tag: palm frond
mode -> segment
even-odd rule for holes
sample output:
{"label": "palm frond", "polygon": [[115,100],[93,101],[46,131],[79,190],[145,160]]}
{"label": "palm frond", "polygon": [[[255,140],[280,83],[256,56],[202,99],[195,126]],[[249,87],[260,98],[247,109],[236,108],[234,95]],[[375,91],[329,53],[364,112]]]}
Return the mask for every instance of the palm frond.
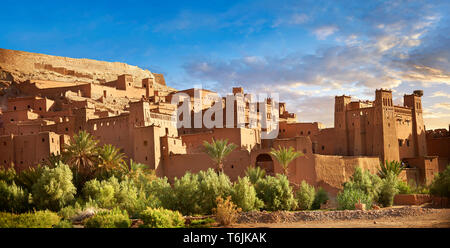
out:
{"label": "palm frond", "polygon": [[278,146],[278,150],[277,150],[273,148],[272,149],[270,153],[280,164],[283,168],[285,174],[287,177],[288,168],[289,164],[294,160],[299,157],[305,155],[301,152],[295,151],[293,147],[289,147],[289,149],[285,147]]}
{"label": "palm frond", "polygon": [[395,174],[393,175],[398,176],[405,167],[403,164],[398,161],[396,161],[394,160],[389,162],[388,160],[384,160],[386,161],[384,163],[380,163],[380,168],[378,172],[381,178],[385,178],[389,175],[387,174]]}
{"label": "palm frond", "polygon": [[204,141],[203,145],[205,149],[205,151],[212,160],[217,164],[218,168],[219,171],[223,171],[222,165],[224,160],[233,150],[237,148],[237,146],[236,145],[232,143],[228,144],[228,140],[227,139],[223,140],[215,140],[213,139],[211,143]]}

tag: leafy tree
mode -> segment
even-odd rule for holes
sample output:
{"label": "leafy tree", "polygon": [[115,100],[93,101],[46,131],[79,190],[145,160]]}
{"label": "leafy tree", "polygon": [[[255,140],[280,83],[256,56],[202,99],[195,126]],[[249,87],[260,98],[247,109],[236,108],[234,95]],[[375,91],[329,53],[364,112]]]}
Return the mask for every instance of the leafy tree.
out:
{"label": "leafy tree", "polygon": [[300,187],[296,193],[296,197],[298,204],[299,209],[302,210],[306,210],[311,209],[312,206],[314,201],[315,194],[315,190],[313,186],[309,185],[306,181],[302,181]]}
{"label": "leafy tree", "polygon": [[238,178],[238,181],[234,183],[232,192],[231,194],[233,202],[244,211],[259,210],[264,204],[257,196],[255,188],[248,177],[244,177],[242,178]]}
{"label": "leafy tree", "polygon": [[33,203],[40,209],[49,209],[55,211],[57,211],[63,207],[73,202],[76,189],[72,182],[72,173],[69,167],[64,164],[60,163],[54,168],[44,167],[42,174],[32,188]]}
{"label": "leafy tree", "polygon": [[170,204],[169,209],[177,210],[186,215],[200,213],[201,209],[200,205],[201,197],[199,187],[198,174],[194,174],[187,172],[184,176],[179,179],[176,177],[173,186],[173,200]]}
{"label": "leafy tree", "polygon": [[449,164],[444,171],[438,174],[434,179],[431,185],[430,186],[430,193],[433,195],[444,197],[450,197],[450,164]]}
{"label": "leafy tree", "polygon": [[295,200],[293,192],[288,180],[285,175],[278,174],[276,177],[268,176],[263,179],[257,181],[255,188],[256,188],[258,198],[264,202],[264,209],[272,211],[281,210],[291,210],[296,208],[297,204]]}
{"label": "leafy tree", "polygon": [[167,177],[162,178],[157,178],[151,181],[147,184],[145,184],[145,191],[147,198],[152,199],[155,204],[150,207],[162,207],[166,209],[175,209],[174,204],[177,204],[174,194],[174,191],[168,181]]}
{"label": "leafy tree", "polygon": [[8,168],[0,167],[0,180],[4,181],[9,184],[11,184],[15,181],[17,174],[15,168],[14,170],[14,166],[12,166]]}
{"label": "leafy tree", "polygon": [[200,171],[198,174],[199,191],[201,212],[204,213],[210,213],[215,206],[216,208],[216,198],[220,196],[223,197],[230,195],[232,188],[232,184],[229,178],[226,174],[222,173],[216,174],[211,168],[206,171]]}
{"label": "leafy tree", "polygon": [[299,152],[295,151],[293,147],[289,147],[289,149],[280,146],[279,145],[278,150],[272,149],[273,150],[269,153],[279,162],[283,169],[283,173],[288,177],[288,167],[291,162],[297,158],[304,155],[302,152]]}
{"label": "leafy tree", "polygon": [[148,199],[143,191],[139,191],[134,182],[127,178],[119,182],[115,177],[112,177],[107,180],[99,181],[95,179],[86,182],[83,188],[83,196],[86,201],[102,208],[111,209],[118,207],[126,210],[132,216],[137,216],[139,212],[145,209],[147,205],[151,205],[148,201]]}
{"label": "leafy tree", "polygon": [[[15,181],[17,185],[22,187],[26,189],[30,192],[32,191],[32,187],[38,180],[41,176],[44,170],[44,167],[38,164],[36,167],[30,167],[25,170],[24,170],[17,174]],[[55,166],[57,165],[56,163]],[[55,167],[50,167],[53,168]]]}
{"label": "leafy tree", "polygon": [[211,143],[206,142],[205,140],[203,144],[205,148],[205,151],[216,164],[217,166],[217,172],[223,172],[223,162],[226,156],[227,156],[237,147],[236,145],[232,143],[228,144],[228,140],[227,139],[223,140],[215,140],[213,139]]}
{"label": "leafy tree", "polygon": [[[357,167],[354,172],[349,181],[344,184],[344,189],[349,188],[360,190],[365,194],[367,194],[371,200],[378,201],[379,196],[382,184],[382,180],[377,174],[372,174],[368,171],[363,172],[361,168]],[[371,206],[366,206],[369,207]]]}
{"label": "leafy tree", "polygon": [[4,181],[0,179],[0,211],[15,212],[23,212],[29,209],[29,195],[27,190],[22,188],[18,186],[13,182],[13,183],[9,185]]}
{"label": "leafy tree", "polygon": [[328,193],[321,187],[319,187],[319,188],[316,192],[314,199],[314,201],[312,205],[312,209],[320,209],[321,205],[322,204],[326,203],[329,199]]}

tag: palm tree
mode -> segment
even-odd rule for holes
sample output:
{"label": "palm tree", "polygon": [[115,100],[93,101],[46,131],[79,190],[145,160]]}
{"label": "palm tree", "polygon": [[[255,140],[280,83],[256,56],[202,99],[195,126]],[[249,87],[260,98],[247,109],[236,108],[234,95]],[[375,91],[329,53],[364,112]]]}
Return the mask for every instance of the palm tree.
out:
{"label": "palm tree", "polygon": [[256,183],[259,179],[263,179],[265,177],[266,173],[266,171],[260,167],[259,166],[253,167],[255,166],[249,166],[244,174],[248,177],[252,184],[256,184]]}
{"label": "palm tree", "polygon": [[398,176],[405,167],[404,165],[403,165],[399,162],[394,160],[389,162],[390,161],[386,160],[385,163],[380,163],[380,168],[378,172],[381,178],[386,178],[389,173],[391,173],[395,175],[396,176]]}
{"label": "palm tree", "polygon": [[136,182],[138,187],[141,187],[145,185],[149,182],[157,178],[155,170],[151,169],[150,169],[148,165],[136,162],[131,159],[130,160],[129,165],[130,166],[126,165],[126,176],[133,179],[134,182]]}
{"label": "palm tree", "polygon": [[64,163],[62,155],[58,154],[51,153],[49,157],[45,163],[44,165],[45,165],[51,168],[55,168],[60,162]]}
{"label": "palm tree", "polygon": [[205,148],[205,151],[210,157],[217,165],[217,167],[216,171],[219,173],[223,173],[223,162],[226,156],[227,156],[237,147],[236,145],[232,143],[228,144],[228,140],[227,139],[223,140],[214,140],[213,138],[211,143],[206,142],[205,140],[203,144]]}
{"label": "palm tree", "polygon": [[97,166],[98,160],[98,149],[97,147],[98,141],[93,138],[90,134],[85,131],[80,131],[78,134],[74,135],[72,141],[71,139],[70,144],[65,147],[63,154],[64,159],[71,168],[75,170],[76,174],[80,173],[86,175],[91,173],[95,171]]}
{"label": "palm tree", "polygon": [[149,166],[148,165],[136,162],[131,159],[130,160],[129,167],[127,167],[128,171],[131,172],[140,171],[138,170],[144,171],[149,170]]}
{"label": "palm tree", "polygon": [[98,150],[99,160],[98,168],[100,171],[105,172],[113,170],[123,170],[124,168],[124,164],[126,168],[125,160],[124,162],[125,155],[119,151],[116,147],[110,144],[107,144]]}
{"label": "palm tree", "polygon": [[289,147],[289,149],[280,146],[279,145],[278,150],[272,149],[273,150],[269,153],[279,162],[283,169],[284,174],[288,177],[288,167],[290,162],[299,157],[305,155],[301,152],[298,152],[293,149],[293,147]]}

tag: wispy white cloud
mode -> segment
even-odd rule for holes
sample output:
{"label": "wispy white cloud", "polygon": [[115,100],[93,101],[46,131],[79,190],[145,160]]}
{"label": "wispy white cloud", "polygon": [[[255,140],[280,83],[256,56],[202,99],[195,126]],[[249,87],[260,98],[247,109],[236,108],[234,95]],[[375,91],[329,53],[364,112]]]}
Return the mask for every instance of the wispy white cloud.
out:
{"label": "wispy white cloud", "polygon": [[318,40],[324,40],[329,36],[334,34],[334,33],[338,31],[338,28],[335,26],[321,26],[323,27],[316,28],[313,32],[315,36],[316,36]]}
{"label": "wispy white cloud", "polygon": [[274,28],[285,25],[298,25],[306,23],[309,19],[309,16],[303,13],[295,13],[293,14],[281,17],[276,18],[271,27]]}
{"label": "wispy white cloud", "polygon": [[441,91],[437,91],[435,92],[430,96],[433,97],[443,97],[450,98],[450,93],[445,92]]}
{"label": "wispy white cloud", "polygon": [[[424,96],[423,101],[429,109],[426,115],[427,127],[435,127],[445,122],[450,122],[449,104],[434,101],[439,97],[449,97],[450,87],[450,39],[448,35],[450,30],[445,18],[439,12],[443,7],[434,7],[430,4],[395,1],[377,7],[361,16],[353,16],[345,18],[336,18],[336,23],[322,23],[315,21],[313,13],[306,16],[298,16],[298,23],[304,25],[320,40],[331,42],[333,37],[336,44],[318,47],[314,52],[306,54],[295,51],[280,56],[269,56],[262,54],[242,56],[231,59],[203,58],[192,60],[184,64],[185,71],[194,78],[216,82],[224,88],[239,84],[247,88],[261,91],[268,88],[288,98],[293,109],[304,116],[308,115],[328,125],[332,124],[332,112],[316,114],[308,109],[314,109],[313,102],[319,98],[315,104],[332,111],[334,102],[329,101],[336,94],[351,94],[358,98],[372,99],[375,88],[390,88],[394,90],[396,99],[400,104],[403,94],[412,92],[410,88],[403,87],[407,84],[412,87],[427,87],[429,94]],[[295,24],[293,15],[288,15],[278,19],[272,24],[272,28]],[[433,86],[437,84],[441,86],[438,92]]]}

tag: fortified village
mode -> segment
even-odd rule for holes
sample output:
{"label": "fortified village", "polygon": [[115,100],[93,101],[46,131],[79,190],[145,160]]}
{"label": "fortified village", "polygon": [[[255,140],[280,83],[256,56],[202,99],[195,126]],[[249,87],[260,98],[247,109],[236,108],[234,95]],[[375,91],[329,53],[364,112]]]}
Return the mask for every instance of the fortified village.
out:
{"label": "fortified village", "polygon": [[[425,131],[421,98],[424,93],[419,89],[404,95],[404,106],[394,106],[391,91],[386,89],[376,89],[374,101],[352,101],[350,96],[335,96],[334,128],[325,128],[318,122],[308,123],[298,122],[295,114],[287,111],[287,105],[281,101],[274,110],[271,99],[266,100],[267,116],[258,108],[255,113],[258,123],[271,121],[274,112],[279,120],[278,134],[269,139],[263,139],[262,134],[270,130],[263,125],[251,125],[251,106],[248,94],[240,87],[232,88],[232,93],[220,99],[219,106],[225,114],[227,107],[234,113],[231,126],[227,125],[222,128],[194,127],[177,127],[177,119],[173,117],[180,105],[171,103],[176,93],[184,93],[192,103],[196,93],[202,97],[201,106],[193,106],[187,111],[203,114],[212,106],[211,91],[193,89],[177,90],[166,85],[163,75],[155,73],[122,63],[114,63],[83,59],[76,59],[0,49],[0,165],[6,167],[13,166],[20,170],[42,163],[52,154],[59,154],[74,134],[85,129],[103,144],[111,144],[119,148],[130,159],[145,164],[156,171],[157,176],[172,178],[183,176],[187,171],[196,172],[216,166],[203,150],[203,142],[215,139],[227,139],[238,146],[225,160],[224,171],[233,180],[243,176],[248,166],[260,166],[270,174],[281,172],[281,167],[270,154],[271,148],[290,147],[305,154],[292,162],[289,167],[289,179],[294,183],[300,183],[303,179],[313,186],[321,186],[332,195],[336,194],[358,166],[375,173],[381,161],[390,160],[402,161],[407,167],[401,174],[403,180],[429,184],[437,172],[443,171],[449,160],[450,135],[447,129]],[[230,123],[227,115],[223,122]],[[238,125],[238,119],[244,124]]]}

